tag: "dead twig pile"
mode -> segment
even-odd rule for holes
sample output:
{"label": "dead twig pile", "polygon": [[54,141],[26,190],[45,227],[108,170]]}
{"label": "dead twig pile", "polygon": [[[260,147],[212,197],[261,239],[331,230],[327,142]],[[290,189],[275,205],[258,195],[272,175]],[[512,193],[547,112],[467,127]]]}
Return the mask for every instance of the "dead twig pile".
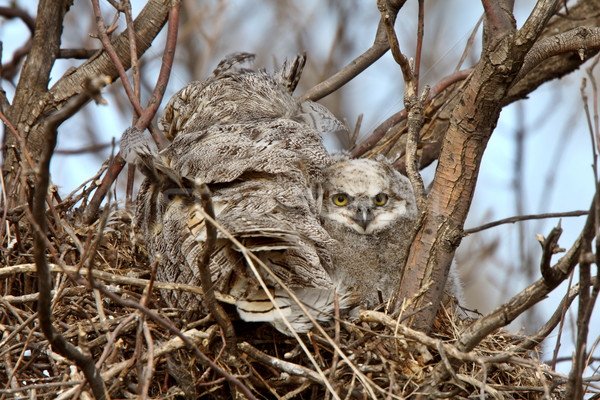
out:
{"label": "dead twig pile", "polygon": [[[103,220],[90,226],[83,223],[83,213],[69,206],[64,209],[58,204],[50,220],[49,248],[56,262],[50,265],[52,276],[52,318],[56,329],[82,353],[91,355],[112,398],[231,398],[246,391],[246,397],[282,399],[301,398],[400,398],[418,395],[423,388],[430,387],[430,394],[458,398],[560,398],[568,378],[552,371],[531,353],[518,346],[528,338],[501,332],[490,335],[471,352],[461,352],[454,344],[471,321],[450,300],[441,308],[431,336],[409,329],[382,311],[362,311],[359,321],[338,320],[325,330],[332,340],[316,332],[302,337],[320,371],[313,364],[294,339],[281,334],[267,324],[253,324],[235,321],[236,348],[226,347],[222,329],[210,315],[199,316],[187,310],[166,308],[158,290],[184,290],[201,294],[201,288],[153,281],[153,272],[143,247],[132,234],[130,214],[123,210],[112,210],[100,235],[97,230]],[[8,211],[11,229],[4,239],[0,272],[0,383],[0,398],[27,398],[68,399],[89,395],[83,374],[67,359],[54,352],[39,327],[37,308],[38,298],[32,239],[23,209]],[[96,289],[90,285],[87,266],[92,242],[98,242],[92,267]]]}

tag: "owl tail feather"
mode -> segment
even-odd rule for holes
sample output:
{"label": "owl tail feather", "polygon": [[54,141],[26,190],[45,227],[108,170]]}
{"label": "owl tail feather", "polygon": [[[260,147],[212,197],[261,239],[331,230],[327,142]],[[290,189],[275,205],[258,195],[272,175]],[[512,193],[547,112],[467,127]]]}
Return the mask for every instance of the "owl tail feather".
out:
{"label": "owl tail feather", "polygon": [[[290,331],[284,319],[288,321],[292,328],[298,333],[304,333],[310,331],[313,327],[311,320],[297,303],[290,297],[286,291],[280,289],[275,291],[273,298],[279,309],[279,311],[263,291],[261,295],[257,294],[242,300],[238,300],[236,304],[239,316],[245,321],[252,322],[268,322],[284,334],[290,335]],[[291,288],[294,293],[314,320],[323,323],[333,320],[335,305],[335,290],[331,288]],[[347,298],[342,296],[339,301],[339,308],[343,310],[350,307],[350,303]]]}

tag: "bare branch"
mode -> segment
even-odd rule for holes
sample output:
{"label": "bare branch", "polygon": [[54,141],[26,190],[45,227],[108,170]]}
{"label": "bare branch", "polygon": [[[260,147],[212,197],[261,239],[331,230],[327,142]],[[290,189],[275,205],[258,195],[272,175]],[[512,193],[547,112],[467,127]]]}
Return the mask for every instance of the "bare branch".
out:
{"label": "bare branch", "polygon": [[[146,107],[141,113],[135,127],[143,131],[148,127],[160,104],[165,91],[170,74],[175,52],[177,37],[180,4],[177,0],[169,10],[169,20],[167,37],[160,70],[156,85]],[[109,167],[100,187],[96,191],[86,209],[86,218],[88,222],[92,222],[96,217],[97,212],[106,194],[124,166],[125,161],[119,152]],[[153,136],[159,148],[167,145],[165,136],[158,132]]]}
{"label": "bare branch", "polygon": [[540,264],[540,267],[542,275],[549,285],[554,286],[558,285],[561,281],[561,274],[551,267],[551,258],[558,250],[558,241],[562,233],[560,220],[558,226],[553,228],[547,238],[542,241],[542,256]]}
{"label": "bare branch", "polygon": [[542,39],[536,42],[529,51],[524,59],[522,67],[514,81],[513,86],[535,67],[541,64],[544,60],[557,55],[572,52],[588,52],[592,50],[600,48],[600,28],[596,27],[591,27],[581,26],[566,32]]}
{"label": "bare branch", "polygon": [[[233,326],[225,311],[217,301],[215,297],[213,284],[209,267],[210,259],[214,251],[216,245],[217,229],[210,221],[205,220],[206,232],[206,238],[200,258],[199,256],[198,266],[200,273],[201,282],[204,293],[203,301],[217,322],[221,327],[225,335],[226,345],[230,350],[235,352],[237,340]],[[200,198],[195,200],[201,204],[204,212],[214,220],[215,216],[210,192],[207,185],[203,184],[195,189],[195,196]]]}
{"label": "bare branch", "polygon": [[49,166],[56,143],[58,125],[75,113],[90,97],[97,96],[100,90],[107,82],[103,79],[98,79],[86,89],[91,93],[83,93],[79,96],[75,97],[60,110],[48,118],[45,125],[45,135],[46,141],[38,169],[38,177],[34,195],[32,212],[34,218],[33,223],[37,224],[40,229],[33,229],[35,243],[34,256],[37,267],[39,298],[38,304],[39,310],[39,319],[41,328],[52,347],[56,352],[75,362],[85,375],[97,399],[107,399],[108,395],[102,379],[91,357],[82,353],[67,341],[54,327],[52,323],[51,298],[51,278],[46,259],[46,247],[45,230],[47,226],[45,208],[46,196],[50,179]]}
{"label": "bare branch", "polygon": [[578,211],[564,212],[552,213],[534,214],[518,216],[511,217],[488,223],[475,228],[466,229],[462,232],[465,236],[504,224],[518,222],[522,221],[552,218],[575,217],[581,216],[588,215],[589,211],[579,210]]}
{"label": "bare branch", "polygon": [[497,308],[489,314],[475,322],[464,331],[461,335],[459,349],[466,351],[473,349],[478,343],[490,333],[503,326],[507,325],[523,312],[541,300],[557,286],[562,281],[568,277],[573,268],[577,265],[585,243],[589,243],[595,234],[594,229],[595,207],[593,202],[584,228],[576,241],[566,254],[557,263],[552,269],[556,272],[557,279],[551,284],[543,277],[512,298],[506,303]]}
{"label": "bare branch", "polygon": [[[316,101],[330,94],[344,85],[375,62],[389,50],[389,46],[383,20],[379,24],[373,45],[361,55],[357,57],[341,70],[331,77],[315,86],[299,97],[299,101],[311,100]],[[390,22],[393,26],[399,9],[403,6],[406,0],[396,0],[394,1],[387,1]]]}
{"label": "bare branch", "polygon": [[[532,336],[528,336],[521,342],[506,350],[508,352],[514,352],[519,353],[531,350],[541,343],[556,327],[562,319],[566,310],[580,293],[580,285],[578,284],[569,290],[567,294],[563,298],[553,314],[541,328]],[[596,282],[599,277],[593,277],[591,282]]]}

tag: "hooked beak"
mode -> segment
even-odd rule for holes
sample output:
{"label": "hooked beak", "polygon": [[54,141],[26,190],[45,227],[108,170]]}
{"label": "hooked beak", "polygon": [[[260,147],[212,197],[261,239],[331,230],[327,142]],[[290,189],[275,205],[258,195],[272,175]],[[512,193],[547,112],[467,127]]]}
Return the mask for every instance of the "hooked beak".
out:
{"label": "hooked beak", "polygon": [[355,214],[352,219],[360,226],[366,231],[367,227],[369,224],[373,219],[373,215],[371,209],[367,207],[360,207]]}

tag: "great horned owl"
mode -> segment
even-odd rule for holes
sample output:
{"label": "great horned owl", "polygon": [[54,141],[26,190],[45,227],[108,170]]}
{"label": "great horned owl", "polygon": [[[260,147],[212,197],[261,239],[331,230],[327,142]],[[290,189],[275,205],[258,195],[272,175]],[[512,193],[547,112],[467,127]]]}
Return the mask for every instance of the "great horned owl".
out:
{"label": "great horned owl", "polygon": [[[374,159],[350,159],[344,155],[338,155],[335,162],[324,170],[323,196],[320,215],[322,224],[334,241],[331,255],[334,268],[331,276],[341,292],[358,294],[361,305],[372,308],[387,300],[398,286],[403,272],[405,259],[413,234],[414,226],[418,215],[413,188],[408,178],[398,172],[384,156],[378,156]],[[462,288],[456,267],[453,263],[444,289],[457,300],[461,300]]]}
{"label": "great horned owl", "polygon": [[359,159],[351,160],[344,156],[337,156],[337,162],[326,168],[321,211],[321,223],[335,242],[332,253],[332,260],[335,267],[332,277],[341,287],[359,293],[361,304],[371,308],[388,299],[394,289],[398,286],[407,249],[410,244],[417,215],[415,196],[409,180],[398,172],[386,159],[380,156],[375,159]]}
{"label": "great horned owl", "polygon": [[298,102],[291,95],[297,85],[306,61],[305,55],[299,55],[291,62],[284,62],[283,66],[273,75],[263,70],[255,71],[243,66],[254,60],[254,55],[247,53],[235,53],[222,60],[207,80],[192,82],[180,90],[169,100],[159,124],[168,139],[172,140],[177,135],[196,132],[215,125],[253,123],[264,120],[287,119],[306,124],[321,134],[335,133],[347,129],[326,107],[311,101]]}
{"label": "great horned owl", "polygon": [[[205,219],[187,188],[181,188],[180,183],[170,184],[172,180],[207,184],[211,191],[217,222],[259,257],[296,295],[318,320],[329,320],[333,313],[335,288],[331,278],[330,237],[320,224],[317,207],[324,170],[332,161],[322,143],[321,133],[345,128],[326,108],[311,102],[298,103],[291,95],[305,62],[302,55],[275,74],[239,67],[252,56],[242,53],[224,59],[207,81],[191,83],[175,94],[166,107],[160,125],[171,144],[156,157],[161,169],[151,165],[141,169],[149,176],[142,184],[137,198],[136,228],[144,237],[150,257],[159,263],[158,280],[200,285],[198,261],[206,239]],[[211,256],[209,265],[215,289],[232,297],[241,317],[248,321],[269,321],[280,330],[287,332],[283,320],[261,288],[247,261],[233,243],[219,231],[216,249]],[[312,326],[305,314],[267,272],[261,270],[260,274],[295,331],[304,332]],[[162,294],[172,306],[193,309],[201,305],[201,299],[188,293],[166,291]],[[142,146],[138,157],[146,164],[152,146]],[[136,143],[126,137],[123,143]]]}

